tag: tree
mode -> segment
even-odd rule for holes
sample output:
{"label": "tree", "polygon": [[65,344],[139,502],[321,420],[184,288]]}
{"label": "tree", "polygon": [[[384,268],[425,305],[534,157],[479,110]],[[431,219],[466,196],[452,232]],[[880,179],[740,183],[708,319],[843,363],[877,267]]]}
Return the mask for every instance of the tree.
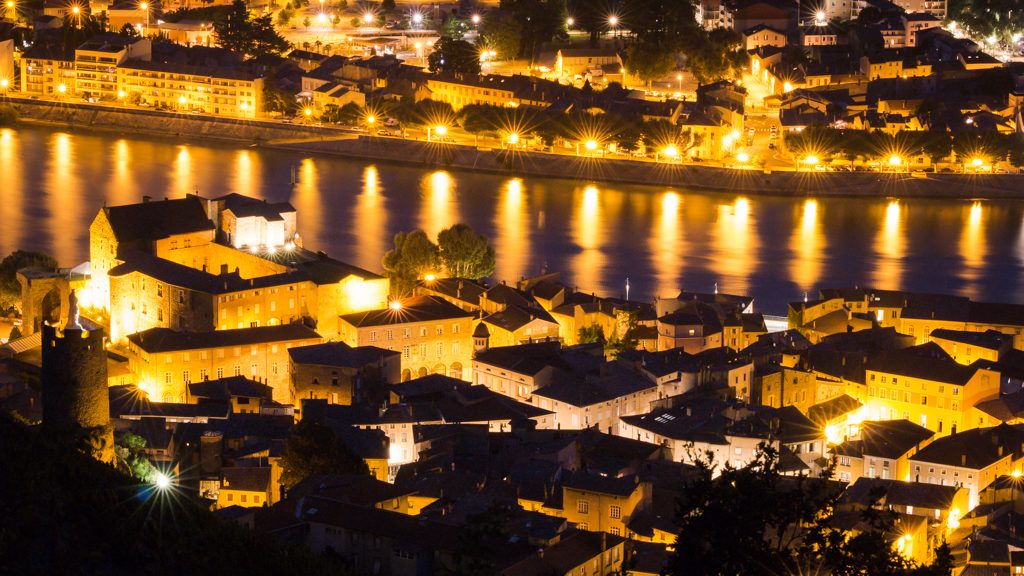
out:
{"label": "tree", "polygon": [[686,481],[678,502],[677,517],[680,528],[674,555],[670,557],[667,573],[721,575],[811,573],[844,576],[864,575],[917,576],[948,574],[951,566],[947,548],[939,548],[935,563],[928,566],[917,566],[892,549],[890,536],[895,533],[896,515],[869,507],[861,517],[865,527],[853,535],[835,526],[836,510],[842,490],[836,483],[829,481],[835,466],[829,465],[820,477],[786,477],[780,474],[778,452],[768,444],[761,444],[753,461],[742,467],[713,462],[712,455],[698,459],[695,473]]}
{"label": "tree", "polygon": [[495,253],[485,237],[478,234],[468,225],[460,223],[441,231],[438,236],[439,257],[449,277],[479,279],[490,275],[494,272],[495,264]]}
{"label": "tree", "polygon": [[129,432],[122,435],[114,445],[115,463],[118,469],[143,483],[150,483],[155,475],[156,470],[145,455],[146,440],[142,437]]}
{"label": "tree", "polygon": [[431,72],[451,72],[476,75],[480,74],[481,68],[479,54],[475,46],[464,40],[443,36],[434,44],[434,49],[428,56],[428,66]]}
{"label": "tree", "polygon": [[584,30],[589,34],[589,42],[591,46],[596,46],[601,32],[607,28],[608,15],[621,13],[620,2],[613,0],[602,2],[596,2],[592,0],[567,0],[567,7],[568,15],[574,19],[574,27]]}
{"label": "tree", "polygon": [[381,9],[385,12],[393,12],[396,8],[396,4],[395,0],[382,0],[381,5]]}
{"label": "tree", "polygon": [[249,13],[244,0],[234,0],[222,20],[215,22],[214,27],[217,40],[221,47],[246,55],[256,57],[279,54],[287,50],[290,45],[276,30],[273,23],[271,13],[255,17]]}
{"label": "tree", "polygon": [[532,63],[540,47],[555,38],[565,36],[565,9],[564,0],[501,0],[500,5],[502,11],[508,12],[519,24],[521,36],[520,45],[517,53],[528,57]]}
{"label": "tree", "polygon": [[577,343],[580,344],[599,343],[604,341],[604,335],[603,330],[600,325],[596,324],[590,324],[592,325],[580,327],[577,334]]}
{"label": "tree", "polygon": [[21,288],[15,273],[20,269],[34,266],[52,269],[56,269],[58,265],[57,261],[49,255],[40,252],[17,250],[0,261],[0,309],[5,310],[12,306],[19,307],[21,298]]}
{"label": "tree", "polygon": [[500,59],[513,59],[518,56],[522,43],[522,27],[519,21],[506,12],[499,12],[484,21],[481,36],[481,42],[484,47],[495,51]]}
{"label": "tree", "polygon": [[125,23],[120,30],[120,35],[131,38],[137,38],[141,36],[138,29],[129,23]]}
{"label": "tree", "polygon": [[634,311],[620,313],[616,328],[612,333],[605,346],[605,353],[615,359],[623,353],[629,351],[638,349],[639,341],[637,334],[638,328],[637,313]]}
{"label": "tree", "polygon": [[383,258],[382,265],[390,279],[391,295],[398,297],[404,297],[410,295],[415,285],[417,280],[429,273],[435,273],[439,266],[439,248],[422,230],[417,229],[410,232],[400,232],[394,236],[394,248],[386,253]]}
{"label": "tree", "polygon": [[671,72],[676,66],[675,57],[671,51],[667,51],[652,44],[636,43],[627,50],[626,69],[638,77],[650,87],[652,81],[662,78]]}
{"label": "tree", "polygon": [[281,482],[287,492],[307,476],[320,474],[368,474],[369,470],[365,462],[348,447],[330,428],[311,419],[303,419],[293,428],[281,458],[282,475]]}
{"label": "tree", "polygon": [[21,338],[22,336],[22,332],[18,326],[13,326],[8,336],[8,342],[12,342]]}
{"label": "tree", "polygon": [[741,43],[741,39],[738,34],[729,29],[718,28],[709,32],[699,29],[687,38],[682,47],[682,51],[687,60],[687,65],[700,84],[705,84],[733,76],[742,66],[743,52],[739,50]]}

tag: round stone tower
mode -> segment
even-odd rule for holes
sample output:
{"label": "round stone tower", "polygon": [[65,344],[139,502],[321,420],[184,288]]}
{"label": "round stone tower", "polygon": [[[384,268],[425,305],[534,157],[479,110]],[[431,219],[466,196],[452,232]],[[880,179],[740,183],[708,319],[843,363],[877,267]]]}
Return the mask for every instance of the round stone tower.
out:
{"label": "round stone tower", "polygon": [[92,446],[94,458],[110,463],[113,459],[113,433],[110,423],[106,360],[103,329],[86,320],[78,318],[77,301],[73,291],[69,300],[68,323],[63,329],[48,325],[42,326],[42,363],[41,370],[43,426],[53,431],[70,431],[84,429]]}

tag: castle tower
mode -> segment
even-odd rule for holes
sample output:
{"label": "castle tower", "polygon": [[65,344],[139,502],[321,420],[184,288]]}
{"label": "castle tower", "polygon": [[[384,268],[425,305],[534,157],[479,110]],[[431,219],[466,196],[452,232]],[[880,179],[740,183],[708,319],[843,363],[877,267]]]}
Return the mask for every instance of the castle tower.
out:
{"label": "castle tower", "polygon": [[72,290],[69,300],[68,320],[64,329],[44,324],[42,328],[42,363],[41,370],[43,426],[51,431],[68,431],[81,428],[89,432],[94,457],[105,462],[113,461],[113,432],[110,424],[106,361],[103,329],[86,320],[79,318],[76,296]]}

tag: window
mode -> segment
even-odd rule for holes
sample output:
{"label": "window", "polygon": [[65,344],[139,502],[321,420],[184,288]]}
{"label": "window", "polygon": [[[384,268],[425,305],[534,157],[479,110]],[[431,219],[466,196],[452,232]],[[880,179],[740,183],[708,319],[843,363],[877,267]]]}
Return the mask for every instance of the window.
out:
{"label": "window", "polygon": [[393,340],[393,330],[389,329],[385,331],[385,339],[389,341]]}
{"label": "window", "polygon": [[453,334],[458,334],[459,332],[459,325],[457,324],[453,324],[452,326],[452,330],[451,330]]}
{"label": "window", "polygon": [[369,339],[372,343],[377,341],[377,332],[375,331],[370,331],[369,335]]}
{"label": "window", "polygon": [[171,384],[173,381],[173,376],[171,372],[166,372],[165,375],[165,384]]}
{"label": "window", "polygon": [[223,367],[218,367],[216,371],[217,377],[219,379],[223,378]]}
{"label": "window", "polygon": [[621,518],[621,507],[617,505],[612,505],[609,509],[610,518],[617,519]]}
{"label": "window", "polygon": [[441,336],[444,334],[442,325],[438,325],[437,327],[436,325],[436,335]]}
{"label": "window", "polygon": [[585,514],[589,514],[589,502],[586,500],[577,500],[577,509],[578,513]]}
{"label": "window", "polygon": [[444,342],[437,342],[436,346],[437,350],[437,356],[438,358],[442,358],[444,354]]}
{"label": "window", "polygon": [[402,354],[404,359],[410,359],[411,357],[410,346],[403,346],[402,350]]}

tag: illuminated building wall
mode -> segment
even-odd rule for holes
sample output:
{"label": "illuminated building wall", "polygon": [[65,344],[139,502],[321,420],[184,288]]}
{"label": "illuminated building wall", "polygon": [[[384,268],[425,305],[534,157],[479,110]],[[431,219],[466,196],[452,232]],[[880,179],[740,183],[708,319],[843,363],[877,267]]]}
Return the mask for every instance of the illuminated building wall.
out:
{"label": "illuminated building wall", "polygon": [[355,325],[353,315],[340,316],[339,339],[351,346],[376,346],[401,353],[402,381],[433,373],[442,374],[461,379],[468,379],[473,352],[473,315],[458,310],[459,314],[444,318],[404,322],[398,321],[368,325]]}
{"label": "illuminated building wall", "polygon": [[[74,95],[75,83],[75,64],[70,58],[66,59],[25,57],[23,56],[20,61],[21,91],[28,93],[70,96]],[[64,86],[64,92],[59,88]]]}
{"label": "illuminated building wall", "polygon": [[187,383],[233,376],[245,376],[273,387],[273,401],[291,404],[288,348],[320,343],[323,339],[311,330],[296,326],[286,332],[300,336],[275,339],[271,336],[252,343],[233,344],[244,331],[219,331],[209,338],[198,338],[196,345],[183,349],[167,350],[159,343],[153,343],[135,334],[129,337],[128,353],[130,369],[138,376],[138,387],[148,393],[151,399],[169,402],[185,402]]}
{"label": "illuminated building wall", "polygon": [[758,393],[754,396],[760,399],[761,404],[775,408],[781,408],[787,406],[796,406],[803,414],[807,415],[810,407],[816,404],[838,396],[844,392],[843,385],[825,380],[819,380],[814,373],[791,368],[782,367],[775,371],[764,375],[759,378]]}
{"label": "illuminated building wall", "polygon": [[128,40],[120,38],[112,39],[105,37],[98,37],[84,43],[75,50],[75,94],[106,101],[116,101],[118,97],[118,84],[117,67],[130,58],[145,60],[151,59],[151,40],[144,38]]}
{"label": "illuminated building wall", "polygon": [[578,487],[563,486],[563,505],[561,517],[577,525],[578,529],[600,532],[606,532],[619,536],[626,536],[630,519],[636,514],[647,510],[652,504],[652,492],[650,482],[638,482],[633,491],[627,494],[600,491]]}
{"label": "illuminated building wall", "polygon": [[993,330],[1012,337],[1013,341],[1013,347],[1019,350],[1024,350],[1024,327],[1020,324],[1007,322],[1006,324],[984,323],[928,318],[919,318],[901,317],[899,321],[899,331],[914,337],[917,344],[929,342],[932,331],[941,328],[953,330],[962,330],[976,332],[983,332],[989,330]]}
{"label": "illuminated building wall", "polygon": [[201,112],[207,114],[244,118],[255,118],[263,114],[263,79],[235,69],[221,69],[209,67],[182,66],[157,62],[129,61],[117,68],[118,87],[131,99],[154,106],[163,106],[174,110]]}
{"label": "illuminated building wall", "polygon": [[232,246],[239,248],[250,246],[262,246],[279,248],[283,247],[296,236],[296,215],[295,211],[278,213],[276,218],[269,219],[263,215],[238,215],[229,209],[225,209],[221,216],[221,228],[227,235]]}
{"label": "illuminated building wall", "polygon": [[590,404],[578,405],[543,396],[543,391],[531,395],[526,401],[537,407],[555,413],[553,418],[542,422],[555,429],[581,429],[593,427],[603,431],[613,431],[619,428],[620,417],[642,414],[650,410],[652,402],[660,398],[659,387],[652,383],[648,388]]}
{"label": "illuminated building wall", "polygon": [[127,334],[158,327],[201,331],[214,329],[214,295],[166,283],[138,271],[120,274],[116,271],[109,279],[110,293],[110,329],[112,342],[120,342]]}
{"label": "illuminated building wall", "polygon": [[979,368],[966,383],[944,382],[896,374],[875,371],[869,368],[866,372],[867,385],[861,387],[858,399],[865,404],[866,418],[870,420],[906,419],[936,432],[936,438],[984,425],[985,421],[969,416],[973,407],[980,401],[999,396],[1000,373]]}

